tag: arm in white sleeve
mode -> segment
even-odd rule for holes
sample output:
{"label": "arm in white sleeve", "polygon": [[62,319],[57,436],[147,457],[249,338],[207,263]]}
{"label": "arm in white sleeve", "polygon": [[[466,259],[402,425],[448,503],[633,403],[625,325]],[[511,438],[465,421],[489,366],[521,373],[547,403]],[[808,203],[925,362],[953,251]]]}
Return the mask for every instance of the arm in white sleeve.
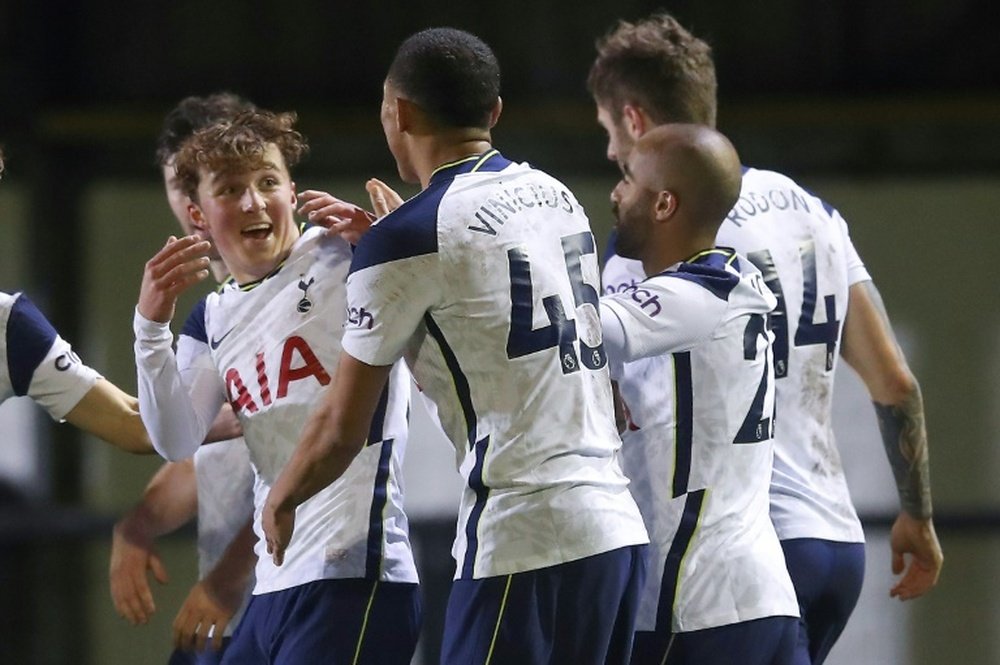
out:
{"label": "arm in white sleeve", "polygon": [[172,335],[168,325],[148,320],[136,311],[134,319],[135,346],[140,412],[154,447],[161,456],[170,461],[178,461],[192,456],[204,439],[224,400],[224,393],[220,378],[212,365],[207,349],[202,353],[185,353],[185,366],[181,368],[172,347]]}

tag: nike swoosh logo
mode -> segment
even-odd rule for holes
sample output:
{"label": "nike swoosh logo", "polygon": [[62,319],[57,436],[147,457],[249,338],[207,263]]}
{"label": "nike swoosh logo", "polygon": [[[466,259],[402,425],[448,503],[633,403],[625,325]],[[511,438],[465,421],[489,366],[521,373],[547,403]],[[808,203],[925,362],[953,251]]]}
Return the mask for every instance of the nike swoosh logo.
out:
{"label": "nike swoosh logo", "polygon": [[219,338],[215,340],[214,335],[210,340],[210,348],[215,351],[223,341],[235,328],[235,326],[232,328]]}

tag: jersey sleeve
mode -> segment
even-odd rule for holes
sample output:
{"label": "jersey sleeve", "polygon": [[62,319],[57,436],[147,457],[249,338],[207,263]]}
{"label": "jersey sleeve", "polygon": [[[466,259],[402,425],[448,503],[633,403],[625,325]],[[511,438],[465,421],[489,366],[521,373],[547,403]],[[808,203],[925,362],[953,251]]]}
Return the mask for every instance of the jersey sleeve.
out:
{"label": "jersey sleeve", "polygon": [[850,237],[849,230],[846,221],[835,209],[832,215],[834,219],[838,224],[843,237],[846,256],[848,283],[849,286],[860,282],[871,280],[871,277],[865,266]]}
{"label": "jersey sleeve", "polygon": [[101,377],[99,373],[83,363],[73,351],[69,343],[61,338],[47,319],[27,297],[22,294],[15,300],[9,316],[6,329],[9,371],[13,390],[16,395],[27,395],[46,410],[54,420],[62,420],[68,412],[72,410]]}
{"label": "jersey sleeve", "polygon": [[660,275],[649,279],[622,293],[602,297],[600,303],[604,342],[612,369],[621,364],[652,356],[689,350],[712,333],[726,312],[726,301],[716,297],[708,290],[690,281],[667,275]]}
{"label": "jersey sleeve", "polygon": [[415,331],[421,326],[424,316],[440,299],[443,275],[437,250],[436,227],[425,219],[393,218],[391,214],[373,227],[356,248],[347,285],[348,315],[342,345],[344,350],[356,359],[374,366],[390,365],[401,357]]}
{"label": "jersey sleeve", "polygon": [[207,344],[182,333],[176,355],[172,347],[173,338],[168,325],[151,321],[142,316],[137,309],[133,324],[136,338],[135,346],[140,412],[155,449],[166,459],[174,461],[191,457],[201,444],[224,401],[224,394],[220,380],[212,365]]}

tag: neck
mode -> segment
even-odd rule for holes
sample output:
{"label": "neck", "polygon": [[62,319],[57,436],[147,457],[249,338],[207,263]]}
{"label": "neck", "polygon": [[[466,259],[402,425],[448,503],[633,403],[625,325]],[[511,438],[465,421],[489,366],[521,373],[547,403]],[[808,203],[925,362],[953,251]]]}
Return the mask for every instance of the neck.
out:
{"label": "neck", "polygon": [[492,147],[488,130],[460,130],[457,136],[451,137],[444,136],[428,137],[425,148],[416,152],[423,156],[417,163],[416,168],[422,189],[426,189],[434,171],[442,165],[485,152]]}
{"label": "neck", "polygon": [[652,247],[648,255],[641,258],[643,269],[647,276],[659,274],[675,264],[685,260],[702,251],[715,247],[714,238],[695,237],[689,239],[685,242],[671,242],[665,247]]}
{"label": "neck", "polygon": [[224,262],[220,259],[212,259],[210,262],[210,270],[215,281],[220,284],[224,282],[229,277],[229,272]]}

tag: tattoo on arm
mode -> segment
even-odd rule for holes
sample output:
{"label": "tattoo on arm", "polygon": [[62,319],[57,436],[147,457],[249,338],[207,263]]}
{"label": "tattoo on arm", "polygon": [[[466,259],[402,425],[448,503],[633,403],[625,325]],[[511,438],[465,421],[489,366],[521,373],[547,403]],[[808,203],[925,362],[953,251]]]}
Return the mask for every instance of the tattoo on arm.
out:
{"label": "tattoo on arm", "polygon": [[921,393],[918,387],[902,404],[892,405],[874,404],[879,426],[890,465],[894,475],[902,508],[913,517],[920,519],[929,519],[932,515],[928,451]]}

